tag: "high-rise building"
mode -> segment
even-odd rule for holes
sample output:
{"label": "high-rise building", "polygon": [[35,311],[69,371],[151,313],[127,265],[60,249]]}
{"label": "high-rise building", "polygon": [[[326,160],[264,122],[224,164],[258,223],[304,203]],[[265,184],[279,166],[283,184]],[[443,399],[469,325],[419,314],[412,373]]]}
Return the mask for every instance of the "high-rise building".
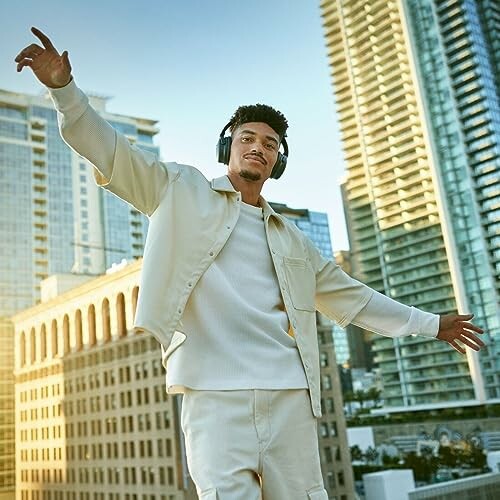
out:
{"label": "high-rise building", "polygon": [[[71,272],[101,274],[114,263],[142,256],[147,226],[147,218],[114,196],[97,187],[93,181],[92,169],[87,162],[69,148],[61,139],[58,129],[56,112],[48,96],[36,96],[0,90],[0,230],[2,237],[0,244],[0,316],[7,316],[34,304],[40,299],[40,281],[50,275]],[[155,120],[106,113],[106,97],[91,96],[91,103],[98,112],[133,143],[156,154],[159,150],[153,143],[153,137],[158,131]]]}
{"label": "high-rise building", "polygon": [[186,500],[185,460],[182,446],[177,397],[167,396],[159,343],[147,334],[135,334],[131,327],[137,302],[139,274],[142,260],[138,260],[120,270],[88,281],[75,280],[76,289],[66,280],[64,287],[66,291],[14,316],[15,342],[16,500],[43,499],[75,498],[98,499],[116,498],[134,500],[154,498],[160,500]]}
{"label": "high-rise building", "polygon": [[484,339],[489,347],[478,354],[470,350],[465,359],[445,344],[417,337],[397,339],[378,337],[374,340],[375,360],[382,373],[386,407],[404,407],[476,404],[500,398],[499,334],[500,238],[500,127],[499,84],[500,5],[496,1],[452,0],[322,0],[321,5],[348,175],[343,189],[354,276],[396,300],[436,313],[456,311],[476,313],[475,322],[485,329]]}
{"label": "high-rise building", "polygon": [[[345,417],[343,405],[341,377],[338,366],[339,362],[336,354],[337,342],[340,347],[342,357],[348,350],[346,336],[346,332],[340,328],[327,318],[318,312],[316,315],[320,361],[321,395],[322,416],[318,422],[320,454],[321,458],[322,472],[326,488],[330,497],[349,500],[354,498],[354,481],[347,438]],[[328,259],[333,260],[327,214],[303,209],[293,209],[284,204],[270,203],[274,210],[290,220],[309,237],[319,250],[322,256]]]}

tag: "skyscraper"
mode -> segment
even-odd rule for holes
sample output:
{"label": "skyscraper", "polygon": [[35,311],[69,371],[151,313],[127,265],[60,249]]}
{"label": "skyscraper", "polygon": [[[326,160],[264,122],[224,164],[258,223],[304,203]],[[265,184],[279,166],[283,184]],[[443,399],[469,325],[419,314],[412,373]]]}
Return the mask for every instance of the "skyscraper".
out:
{"label": "skyscraper", "polygon": [[375,358],[383,374],[385,404],[390,407],[425,406],[484,402],[500,397],[500,368],[498,363],[500,326],[498,303],[500,280],[500,124],[499,81],[500,5],[494,1],[452,0],[323,0],[321,6],[342,134],[348,178],[343,187],[347,224],[353,259],[353,274],[369,285],[399,301],[436,313],[444,313],[456,310],[475,313],[477,323],[486,330],[485,339],[489,347],[478,354],[469,351],[466,359],[444,344],[416,337],[397,340],[379,337],[374,340]]}
{"label": "skyscraper", "polygon": [[[112,195],[98,188],[93,181],[91,166],[65,144],[59,135],[56,113],[48,96],[34,96],[0,90],[0,230],[3,238],[0,244],[0,316],[7,316],[36,303],[40,297],[40,280],[50,275],[73,271],[100,275],[115,262],[141,257],[147,228],[147,218]],[[106,113],[106,98],[94,96],[90,98],[94,107],[117,129],[124,133],[131,142],[156,154],[159,150],[153,143],[153,137],[158,131],[153,120]]]}
{"label": "skyscraper", "polygon": [[[348,350],[346,332],[342,331],[327,318],[317,312],[316,316],[320,361],[322,417],[318,421],[320,455],[324,482],[330,497],[345,498],[354,498],[354,481],[347,438],[340,377],[335,342],[339,342],[342,353]],[[322,256],[328,259],[333,259],[327,214],[303,209],[295,209],[283,204],[270,203],[274,210],[290,220],[309,237],[319,250]]]}

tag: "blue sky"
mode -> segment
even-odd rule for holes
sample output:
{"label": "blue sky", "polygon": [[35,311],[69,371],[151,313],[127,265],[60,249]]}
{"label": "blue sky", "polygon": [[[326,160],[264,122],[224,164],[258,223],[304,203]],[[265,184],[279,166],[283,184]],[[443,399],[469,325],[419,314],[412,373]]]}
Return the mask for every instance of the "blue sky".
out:
{"label": "blue sky", "polygon": [[328,212],[334,250],[348,248],[339,185],[344,169],[332,88],[318,1],[306,0],[255,0],[251,2],[236,0],[153,0],[149,2],[107,0],[72,2],[59,0],[29,1],[0,3],[0,89],[38,94],[43,88],[26,68],[21,74],[16,73],[13,59],[19,50],[35,40],[29,30],[33,24],[49,35],[59,51],[68,50],[76,83],[85,91],[111,96],[107,109],[112,112],[158,119],[161,131],[156,140],[164,160],[193,164],[209,178],[224,174],[226,168],[215,161],[215,145],[221,129],[239,105],[260,102],[272,105],[283,112],[289,121],[288,141],[290,152],[287,170],[280,180],[266,182],[263,192],[266,199],[287,204],[292,207]]}

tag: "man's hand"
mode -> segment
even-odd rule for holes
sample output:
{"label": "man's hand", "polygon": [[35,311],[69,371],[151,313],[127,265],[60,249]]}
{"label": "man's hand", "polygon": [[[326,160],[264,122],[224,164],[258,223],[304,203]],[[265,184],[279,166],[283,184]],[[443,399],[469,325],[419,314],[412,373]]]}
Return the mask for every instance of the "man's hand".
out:
{"label": "man's hand", "polygon": [[22,50],[15,59],[17,63],[17,71],[20,72],[25,66],[29,66],[40,82],[48,87],[55,88],[65,87],[71,80],[71,66],[68,57],[68,52],[64,51],[61,56],[57,51],[48,37],[40,31],[34,27],[30,29],[34,35],[38,37],[44,47],[41,47],[36,44],[32,44]]}
{"label": "man's hand", "polygon": [[440,323],[437,338],[450,344],[454,349],[463,354],[467,353],[464,348],[458,342],[478,352],[485,345],[474,332],[481,335],[484,331],[479,327],[469,322],[473,318],[473,314],[462,315],[450,314],[440,316]]}

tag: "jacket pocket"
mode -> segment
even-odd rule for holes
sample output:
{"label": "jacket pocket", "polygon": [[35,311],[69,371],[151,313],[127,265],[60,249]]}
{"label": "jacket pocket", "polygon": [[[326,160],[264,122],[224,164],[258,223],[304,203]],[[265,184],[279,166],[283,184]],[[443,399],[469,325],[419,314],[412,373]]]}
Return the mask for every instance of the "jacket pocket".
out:
{"label": "jacket pocket", "polygon": [[307,491],[308,499],[313,500],[328,500],[328,496],[327,491],[323,488],[325,487],[321,486]]}
{"label": "jacket pocket", "polygon": [[305,259],[298,258],[284,257],[284,264],[287,282],[292,303],[295,309],[315,312],[315,297],[316,285],[315,276],[311,267]]}
{"label": "jacket pocket", "polygon": [[217,500],[217,492],[215,488],[214,488],[200,492],[199,497],[200,500]]}

